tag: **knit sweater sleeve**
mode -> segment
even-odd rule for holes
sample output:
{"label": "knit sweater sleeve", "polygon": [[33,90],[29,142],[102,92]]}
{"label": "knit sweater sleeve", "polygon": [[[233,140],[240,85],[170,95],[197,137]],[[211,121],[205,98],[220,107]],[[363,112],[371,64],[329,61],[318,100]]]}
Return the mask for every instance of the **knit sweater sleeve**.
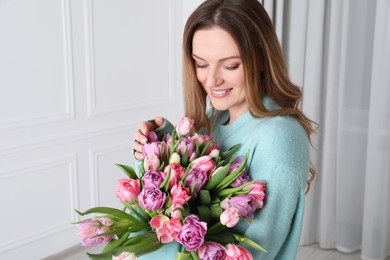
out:
{"label": "knit sweater sleeve", "polygon": [[249,163],[248,172],[252,179],[266,181],[266,198],[264,207],[256,213],[254,221],[249,224],[244,222],[239,224],[241,231],[244,231],[246,236],[256,241],[269,252],[265,253],[254,250],[250,250],[254,256],[254,259],[295,259],[296,250],[299,242],[303,213],[304,195],[304,190],[307,177],[309,161],[308,150],[308,141],[305,132],[298,122],[292,119],[284,117],[277,117],[261,123],[261,125],[255,126],[251,137],[252,143],[251,152],[251,159]]}

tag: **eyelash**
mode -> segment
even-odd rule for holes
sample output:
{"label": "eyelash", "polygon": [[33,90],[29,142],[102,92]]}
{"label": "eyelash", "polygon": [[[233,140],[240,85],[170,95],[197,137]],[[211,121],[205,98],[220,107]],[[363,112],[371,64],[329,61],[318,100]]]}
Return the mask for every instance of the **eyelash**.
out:
{"label": "eyelash", "polygon": [[[237,65],[229,66],[223,66],[225,69],[230,70],[235,70],[239,68],[240,64],[235,64]],[[202,69],[207,67],[209,65],[205,65],[195,64],[195,67],[198,68]]]}
{"label": "eyelash", "polygon": [[237,65],[229,66],[224,66],[225,69],[230,70],[234,70],[239,69],[237,68],[241,65],[239,64],[235,64]]}

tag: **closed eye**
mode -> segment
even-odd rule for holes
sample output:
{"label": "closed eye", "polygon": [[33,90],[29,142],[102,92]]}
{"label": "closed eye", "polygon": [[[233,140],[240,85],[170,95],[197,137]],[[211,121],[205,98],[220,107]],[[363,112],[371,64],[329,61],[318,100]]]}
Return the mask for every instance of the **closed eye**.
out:
{"label": "closed eye", "polygon": [[224,68],[228,70],[235,70],[239,68],[240,64],[237,64],[229,66],[225,65]]}
{"label": "closed eye", "polygon": [[209,65],[205,64],[201,64],[195,63],[195,67],[198,68],[205,68]]}

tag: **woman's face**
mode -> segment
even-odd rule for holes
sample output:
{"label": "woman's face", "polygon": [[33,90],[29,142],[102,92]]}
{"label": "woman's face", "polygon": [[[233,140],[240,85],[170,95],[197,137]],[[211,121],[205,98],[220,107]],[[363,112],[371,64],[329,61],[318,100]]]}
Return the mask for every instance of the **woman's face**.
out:
{"label": "woman's face", "polygon": [[230,115],[230,119],[229,123],[231,123],[244,112],[249,108],[246,101],[244,88],[245,84],[245,78],[243,66],[238,47],[229,33],[222,29],[218,28],[199,30],[195,32],[193,39],[193,51],[192,55],[195,63],[197,78],[207,93],[215,110],[229,110]]}

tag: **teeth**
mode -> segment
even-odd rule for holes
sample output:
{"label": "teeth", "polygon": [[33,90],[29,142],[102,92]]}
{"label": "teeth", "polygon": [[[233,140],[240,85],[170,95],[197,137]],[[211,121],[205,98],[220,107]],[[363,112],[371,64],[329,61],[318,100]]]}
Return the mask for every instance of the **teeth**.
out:
{"label": "teeth", "polygon": [[216,91],[218,90],[212,90],[213,93],[217,95],[222,95],[230,91],[232,89],[227,89],[229,90],[222,90]]}

